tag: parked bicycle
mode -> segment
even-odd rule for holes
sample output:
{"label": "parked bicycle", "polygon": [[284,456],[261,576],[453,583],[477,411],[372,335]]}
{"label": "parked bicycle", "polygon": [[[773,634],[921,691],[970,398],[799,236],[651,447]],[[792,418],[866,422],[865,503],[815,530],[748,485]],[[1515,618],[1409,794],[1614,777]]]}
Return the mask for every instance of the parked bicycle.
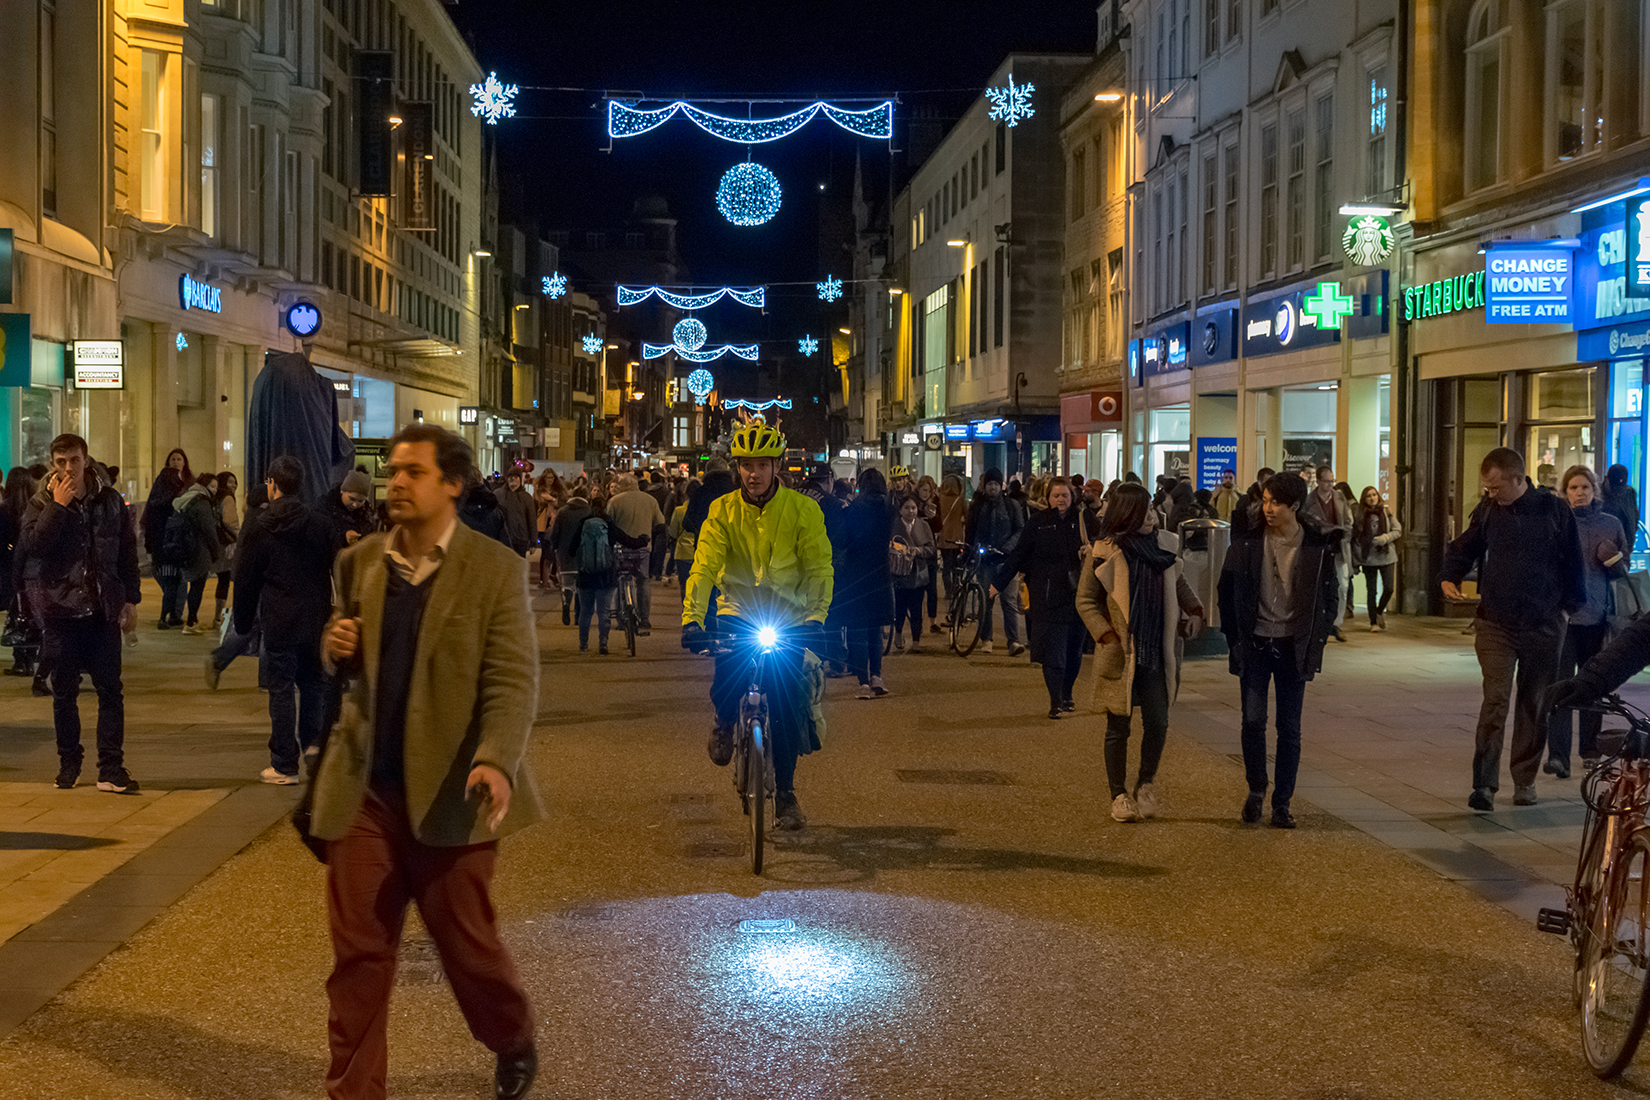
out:
{"label": "parked bicycle", "polygon": [[955,594],[949,609],[950,616],[951,646],[960,655],[967,657],[978,644],[990,597],[990,575],[1004,555],[994,548],[980,547],[965,551]]}
{"label": "parked bicycle", "polygon": [[1539,930],[1569,937],[1575,954],[1573,996],[1581,1017],[1583,1052],[1593,1072],[1602,1079],[1616,1076],[1631,1062],[1650,1018],[1650,827],[1646,823],[1646,810],[1650,808],[1650,716],[1612,695],[1579,709],[1626,719],[1627,730],[1600,732],[1601,759],[1581,783],[1587,810],[1574,884],[1566,889],[1566,909],[1541,909],[1537,923]]}

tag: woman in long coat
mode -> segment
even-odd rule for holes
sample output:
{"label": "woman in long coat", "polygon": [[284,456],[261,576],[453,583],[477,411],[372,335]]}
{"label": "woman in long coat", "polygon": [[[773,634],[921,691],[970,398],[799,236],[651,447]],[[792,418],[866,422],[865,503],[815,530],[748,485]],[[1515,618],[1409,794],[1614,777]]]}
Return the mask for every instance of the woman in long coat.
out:
{"label": "woman in long coat", "polygon": [[1032,662],[1041,664],[1049,698],[1049,718],[1058,719],[1063,712],[1075,709],[1072,694],[1082,661],[1084,630],[1075,605],[1079,572],[1083,563],[1083,539],[1080,514],[1069,483],[1064,477],[1054,479],[1047,489],[1047,506],[1032,513],[1017,544],[997,573],[1010,581],[1018,573],[1023,573],[1028,593],[1027,630]]}
{"label": "woman in long coat", "polygon": [[[1156,515],[1144,486],[1124,484],[1112,492],[1101,535],[1081,576],[1075,606],[1096,645],[1094,701],[1108,714],[1104,753],[1114,821],[1129,822],[1155,816],[1158,806],[1154,782],[1166,738],[1169,708],[1179,691],[1182,635],[1193,633],[1204,610],[1184,577],[1175,537],[1156,529]],[[1140,707],[1144,729],[1136,787],[1131,795],[1126,785],[1127,746],[1133,708]]]}
{"label": "woman in long coat", "polygon": [[860,474],[858,495],[842,514],[834,556],[839,563],[835,572],[832,606],[828,626],[847,631],[850,663],[860,683],[858,698],[869,699],[889,694],[882,679],[883,628],[894,623],[894,602],[889,550],[894,513],[883,474],[874,468]]}
{"label": "woman in long coat", "polygon": [[953,589],[960,565],[960,559],[966,534],[966,523],[969,504],[964,479],[960,474],[945,475],[938,493],[939,516],[932,527],[942,559],[941,571],[945,580],[948,611],[943,623],[949,624],[951,616],[949,606],[955,598]]}

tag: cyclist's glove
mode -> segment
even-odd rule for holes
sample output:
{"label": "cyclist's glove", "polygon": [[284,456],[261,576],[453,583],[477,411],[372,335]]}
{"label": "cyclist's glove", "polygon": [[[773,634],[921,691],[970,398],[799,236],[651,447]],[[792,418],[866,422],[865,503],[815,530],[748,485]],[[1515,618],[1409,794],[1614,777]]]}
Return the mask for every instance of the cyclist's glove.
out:
{"label": "cyclist's glove", "polygon": [[691,650],[702,648],[707,644],[705,632],[703,626],[698,623],[688,623],[683,626],[682,631],[681,648]]}
{"label": "cyclist's glove", "polygon": [[1603,694],[1596,685],[1580,677],[1555,682],[1546,692],[1542,709],[1544,714],[1559,710],[1571,709],[1594,702]]}

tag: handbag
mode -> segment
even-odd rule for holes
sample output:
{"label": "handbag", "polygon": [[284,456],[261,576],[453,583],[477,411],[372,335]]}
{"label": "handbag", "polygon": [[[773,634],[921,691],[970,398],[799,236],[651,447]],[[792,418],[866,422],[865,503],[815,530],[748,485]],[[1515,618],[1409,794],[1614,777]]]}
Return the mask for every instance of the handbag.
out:
{"label": "handbag", "polygon": [[33,642],[32,623],[16,604],[7,610],[4,630],[0,634],[0,647],[13,648],[28,646]]}
{"label": "handbag", "polygon": [[891,576],[898,578],[910,577],[913,570],[914,558],[909,544],[903,536],[894,536],[891,540],[889,546],[889,566]]}
{"label": "handbag", "polygon": [[1613,638],[1650,608],[1650,571],[1637,571],[1613,578],[1610,582],[1613,609],[1608,620],[1608,635]]}

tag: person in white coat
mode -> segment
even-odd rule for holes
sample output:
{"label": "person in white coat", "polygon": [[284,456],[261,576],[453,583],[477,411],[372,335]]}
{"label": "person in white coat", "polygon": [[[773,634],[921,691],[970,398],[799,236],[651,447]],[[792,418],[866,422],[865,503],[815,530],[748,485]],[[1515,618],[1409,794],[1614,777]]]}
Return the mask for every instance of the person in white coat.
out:
{"label": "person in white coat", "polygon": [[1367,609],[1371,632],[1380,632],[1386,629],[1385,613],[1393,592],[1398,554],[1394,545],[1403,533],[1400,523],[1374,486],[1367,486],[1363,491],[1352,539],[1354,559],[1365,577]]}
{"label": "person in white coat", "polygon": [[[1205,611],[1185,578],[1177,552],[1178,538],[1156,529],[1156,516],[1145,488],[1125,483],[1112,492],[1101,534],[1080,574],[1075,607],[1096,643],[1094,701],[1108,716],[1104,753],[1114,821],[1131,822],[1155,816],[1158,806],[1154,783],[1166,739],[1169,709],[1179,689],[1182,638],[1198,632]],[[1142,712],[1143,735],[1137,779],[1132,794],[1126,784],[1127,747],[1134,707]]]}

